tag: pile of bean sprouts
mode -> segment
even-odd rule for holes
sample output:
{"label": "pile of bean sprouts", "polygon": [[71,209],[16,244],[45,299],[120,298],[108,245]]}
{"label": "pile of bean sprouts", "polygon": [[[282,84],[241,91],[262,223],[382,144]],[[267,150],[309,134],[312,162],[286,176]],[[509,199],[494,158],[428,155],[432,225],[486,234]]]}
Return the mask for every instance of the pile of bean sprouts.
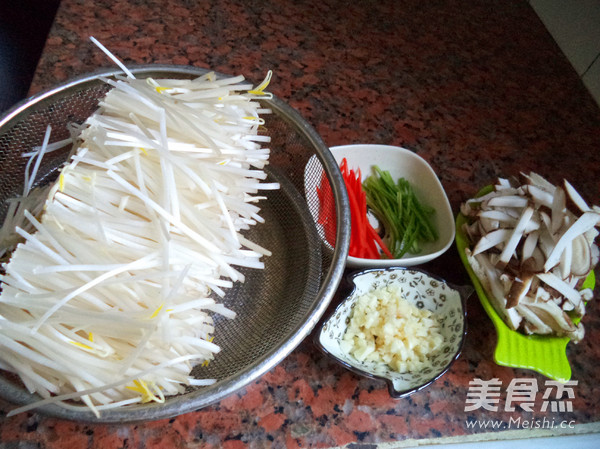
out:
{"label": "pile of bean sprouts", "polygon": [[[16,232],[22,239],[3,266],[0,302],[0,368],[17,374],[30,392],[39,394],[43,400],[12,411],[16,413],[51,402],[69,408],[88,407],[97,415],[104,409],[151,401],[163,402],[166,396],[182,393],[187,385],[209,385],[216,380],[190,377],[192,366],[208,363],[219,350],[212,313],[234,319],[236,313],[218,302],[235,283],[245,281],[239,267],[261,268],[269,251],[241,235],[254,224],[262,222],[257,204],[260,190],[279,188],[278,184],[265,182],[270,149],[261,147],[270,139],[259,132],[262,113],[268,113],[256,99],[270,96],[264,91],[271,74],[255,89],[241,77],[217,78],[213,72],[192,80],[136,78],[127,70],[127,76],[103,80],[113,87],[101,101],[98,110],[80,128],[76,148],[47,197],[42,211],[19,210],[32,230],[16,226]],[[58,147],[50,143],[50,127],[42,146],[28,156],[36,169],[45,153]],[[24,198],[28,197],[34,183],[31,177],[25,181]],[[16,216],[16,205],[8,216]]]}

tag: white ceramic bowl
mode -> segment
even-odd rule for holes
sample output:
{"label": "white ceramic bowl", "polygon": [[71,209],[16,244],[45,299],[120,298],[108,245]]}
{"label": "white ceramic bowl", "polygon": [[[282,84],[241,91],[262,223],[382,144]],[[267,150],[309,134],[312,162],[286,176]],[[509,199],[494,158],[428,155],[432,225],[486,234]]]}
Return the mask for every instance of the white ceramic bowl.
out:
{"label": "white ceramic bowl", "polygon": [[410,182],[419,200],[431,207],[435,208],[434,223],[439,233],[439,238],[435,242],[423,244],[421,254],[407,254],[401,259],[367,259],[348,256],[346,265],[351,268],[370,267],[375,268],[397,266],[413,266],[425,263],[443,254],[453,242],[455,235],[454,219],[448,198],[436,174],[428,163],[422,158],[410,150],[401,147],[371,144],[356,144],[333,147],[329,148],[338,164],[346,157],[349,168],[361,170],[362,180],[372,174],[373,166],[377,166],[383,170],[387,170],[394,179],[404,178]]}
{"label": "white ceramic bowl", "polygon": [[[381,379],[387,382],[390,395],[397,398],[407,396],[426,387],[444,374],[460,354],[466,333],[466,300],[474,290],[469,286],[451,286],[444,281],[421,270],[393,267],[392,268],[364,270],[350,275],[348,280],[353,284],[353,290],[324,322],[314,340],[315,344],[326,354],[345,367],[358,374],[373,378]],[[340,344],[345,333],[354,305],[359,297],[368,292],[395,283],[402,291],[405,299],[418,307],[430,310],[440,319],[441,331],[444,341],[442,349],[431,357],[427,366],[418,372],[402,373],[394,371],[385,365],[359,361],[343,350]]]}

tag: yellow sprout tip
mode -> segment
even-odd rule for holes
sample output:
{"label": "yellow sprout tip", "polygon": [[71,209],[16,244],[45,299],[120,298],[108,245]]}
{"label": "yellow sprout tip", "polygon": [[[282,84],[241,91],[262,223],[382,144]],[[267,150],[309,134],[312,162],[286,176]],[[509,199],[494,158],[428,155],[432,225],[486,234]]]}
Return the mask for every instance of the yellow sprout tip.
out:
{"label": "yellow sprout tip", "polygon": [[[159,397],[154,394],[149,388],[145,381],[141,380],[133,380],[134,386],[126,386],[127,389],[134,391],[140,394],[142,398],[141,399],[141,403],[146,403],[151,401],[160,402],[164,402],[164,397]],[[154,385],[153,383],[150,384]]]}
{"label": "yellow sprout tip", "polygon": [[164,306],[164,304],[161,304],[153,313],[150,317],[150,319],[152,319],[156,318]]}
{"label": "yellow sprout tip", "polygon": [[251,116],[245,116],[247,117],[243,117],[243,119],[251,121],[256,122],[260,125],[263,125],[265,122],[263,118]]}
{"label": "yellow sprout tip", "polygon": [[257,87],[253,89],[248,91],[248,93],[256,95],[265,95],[264,91],[269,84],[272,76],[272,72],[273,71],[269,70],[265,78]]}

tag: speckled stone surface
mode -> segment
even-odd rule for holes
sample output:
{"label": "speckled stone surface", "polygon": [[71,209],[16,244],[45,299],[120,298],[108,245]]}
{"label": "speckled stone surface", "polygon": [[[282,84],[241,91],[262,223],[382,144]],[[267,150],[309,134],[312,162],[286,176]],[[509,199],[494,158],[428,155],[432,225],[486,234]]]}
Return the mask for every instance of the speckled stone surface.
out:
{"label": "speckled stone surface", "polygon": [[[556,183],[567,177],[590,203],[600,204],[600,110],[526,1],[364,1],[358,2],[311,0],[284,2],[226,0],[217,2],[182,0],[63,0],[37,70],[32,93],[111,63],[87,39],[93,34],[126,63],[167,63],[195,65],[260,81],[269,68],[275,72],[270,90],[299,111],[331,146],[352,143],[377,143],[405,146],[425,158],[438,174],[456,212],[460,203],[498,175],[507,176],[534,169]],[[517,419],[544,426],[545,419],[559,426],[562,421],[576,425],[576,429],[520,429],[520,436],[581,431],[581,426],[600,422],[600,305],[592,300],[585,321],[587,339],[567,348],[576,385],[572,412],[542,412],[544,378],[532,372],[501,367],[492,362],[496,334],[475,296],[468,303],[469,332],[463,353],[448,373],[432,386],[405,399],[391,399],[384,384],[352,374],[318,353],[308,338],[276,368],[240,392],[211,407],[168,420],[137,424],[91,425],[49,418],[33,413],[4,417],[11,406],[0,401],[0,443],[46,448],[225,448],[370,446],[382,443],[479,435],[485,438],[502,438]],[[464,411],[470,380],[499,378],[503,384],[498,411]],[[504,411],[506,388],[513,378],[536,379],[541,387],[532,411]],[[456,283],[468,283],[454,248],[425,268]],[[471,428],[465,423],[481,419],[499,420],[501,429]]]}

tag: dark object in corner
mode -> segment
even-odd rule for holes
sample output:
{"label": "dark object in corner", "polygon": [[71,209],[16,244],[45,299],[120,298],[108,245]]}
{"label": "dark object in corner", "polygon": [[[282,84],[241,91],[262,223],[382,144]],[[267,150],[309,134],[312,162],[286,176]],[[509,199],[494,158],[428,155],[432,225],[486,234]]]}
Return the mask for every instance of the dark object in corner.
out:
{"label": "dark object in corner", "polygon": [[39,59],[59,5],[61,0],[0,0],[0,113],[8,109],[18,102],[26,98]]}

